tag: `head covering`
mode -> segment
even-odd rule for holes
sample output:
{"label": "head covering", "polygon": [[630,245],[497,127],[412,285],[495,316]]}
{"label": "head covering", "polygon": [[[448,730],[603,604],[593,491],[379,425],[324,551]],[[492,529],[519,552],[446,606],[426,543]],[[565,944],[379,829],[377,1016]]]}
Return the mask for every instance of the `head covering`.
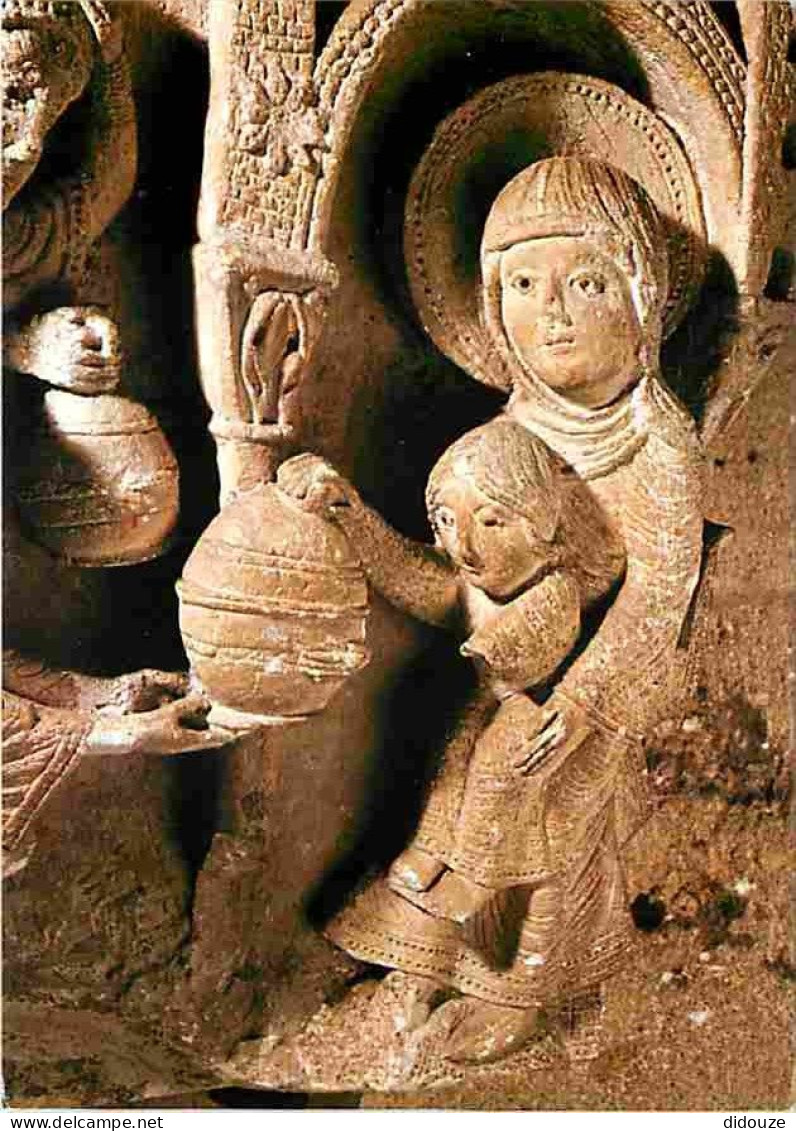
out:
{"label": "head covering", "polygon": [[[649,413],[644,409],[650,381],[657,381],[662,318],[667,296],[668,270],[667,239],[663,222],[645,190],[626,173],[604,162],[574,157],[556,157],[534,163],[509,182],[496,199],[486,222],[481,249],[483,283],[482,312],[486,328],[498,351],[515,388],[508,411],[536,433],[586,478],[606,474],[631,457],[646,441]],[[511,349],[502,321],[500,266],[501,253],[517,242],[557,236],[590,237],[599,242],[627,276],[644,338],[643,356],[639,358],[639,382],[610,406],[594,409],[581,406],[550,389]]]}
{"label": "head covering", "polygon": [[641,326],[660,318],[666,300],[668,281],[668,237],[661,218],[644,188],[623,171],[601,161],[570,157],[557,157],[534,163],[510,181],[498,196],[489,212],[481,244],[482,264],[485,280],[494,255],[519,242],[553,236],[587,236],[599,241],[629,277],[634,301]]}

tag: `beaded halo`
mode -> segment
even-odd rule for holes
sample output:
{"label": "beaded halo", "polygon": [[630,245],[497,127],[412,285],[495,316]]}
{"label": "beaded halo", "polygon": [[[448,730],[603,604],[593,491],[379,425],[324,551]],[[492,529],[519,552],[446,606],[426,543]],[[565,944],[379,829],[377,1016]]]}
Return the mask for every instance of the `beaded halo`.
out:
{"label": "beaded halo", "polygon": [[578,156],[606,162],[624,171],[644,187],[664,219],[668,230],[669,288],[664,311],[664,334],[670,333],[681,320],[699,287],[704,269],[706,248],[705,225],[695,175],[675,134],[659,117],[618,87],[598,79],[566,73],[546,72],[504,80],[482,91],[452,113],[437,130],[412,179],[407,200],[404,236],[406,263],[412,296],[424,327],[441,351],[482,383],[506,388],[507,379],[482,322],[479,301],[480,281],[479,250],[487,214],[496,197],[514,176],[537,160],[555,156]]}

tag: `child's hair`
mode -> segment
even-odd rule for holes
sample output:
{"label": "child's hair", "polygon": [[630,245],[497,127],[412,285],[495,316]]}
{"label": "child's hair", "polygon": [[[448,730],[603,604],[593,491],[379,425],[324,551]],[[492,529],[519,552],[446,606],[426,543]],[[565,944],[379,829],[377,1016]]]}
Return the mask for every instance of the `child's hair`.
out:
{"label": "child's hair", "polygon": [[562,501],[557,475],[561,461],[545,444],[526,428],[506,417],[499,417],[467,433],[448,448],[433,468],[428,481],[426,499],[428,511],[432,513],[443,481],[451,475],[470,482],[492,501],[506,507],[526,520],[537,537],[546,542],[554,540],[561,519]]}

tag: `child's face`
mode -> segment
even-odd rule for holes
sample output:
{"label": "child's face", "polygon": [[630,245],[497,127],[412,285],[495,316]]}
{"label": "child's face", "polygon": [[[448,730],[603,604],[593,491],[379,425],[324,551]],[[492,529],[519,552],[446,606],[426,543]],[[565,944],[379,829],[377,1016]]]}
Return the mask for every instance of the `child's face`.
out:
{"label": "child's face", "polygon": [[503,323],[512,349],[526,366],[549,387],[579,404],[594,408],[609,404],[637,379],[641,332],[627,276],[596,240],[585,237],[552,237],[516,243],[501,258],[501,307]]}
{"label": "child's face", "polygon": [[527,521],[521,516],[489,498],[470,481],[449,475],[440,486],[430,516],[438,542],[465,579],[494,599],[503,600],[510,598],[527,586],[549,561],[552,547],[535,537]]}

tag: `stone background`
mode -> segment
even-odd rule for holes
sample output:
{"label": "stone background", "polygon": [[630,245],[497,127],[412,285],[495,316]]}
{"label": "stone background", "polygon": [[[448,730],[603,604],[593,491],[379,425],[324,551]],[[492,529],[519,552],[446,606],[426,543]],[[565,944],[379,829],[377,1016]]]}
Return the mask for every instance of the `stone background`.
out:
{"label": "stone background", "polygon": [[[307,926],[341,896],[368,854],[387,857],[402,831],[403,806],[376,846],[365,838],[377,809],[373,785],[410,797],[431,736],[414,722],[436,718],[435,703],[452,681],[440,642],[376,602],[368,631],[375,658],[320,718],[202,757],[86,761],[42,816],[30,865],[4,888],[4,1075],[11,1105],[160,1103],[180,1095],[189,1106],[258,1102],[242,1089],[262,1089],[261,1106],[334,1103],[298,1095],[316,1088],[368,1106],[560,1109],[783,1108],[790,1096],[789,1024],[794,978],[788,774],[790,589],[789,578],[790,375],[796,364],[792,292],[785,286],[753,313],[748,363],[758,380],[742,409],[709,443],[706,512],[717,534],[691,628],[690,702],[686,714],[649,739],[648,762],[658,802],[654,818],[633,844],[627,863],[638,931],[636,960],[609,986],[603,1043],[596,1060],[573,1064],[558,1046],[465,1074],[440,1089],[379,1094],[342,1075],[269,1083],[244,1056],[224,1065],[238,1043],[300,1042],[303,1023],[314,1015],[321,1042],[354,967]],[[179,456],[183,488],[180,542],[160,561],[120,571],[67,570],[22,542],[11,524],[5,543],[6,643],[35,649],[54,662],[110,673],[142,666],[183,667],[173,587],[187,553],[216,509],[217,477],[196,370],[191,269],[209,83],[202,0],[148,0],[125,4],[138,105],[141,149],[137,191],[108,236],[108,277],[121,316],[129,360],[126,387],[154,407]],[[491,415],[500,401],[429,351],[402,302],[395,259],[404,185],[425,140],[419,134],[400,147],[400,121],[431,102],[428,131],[451,104],[516,66],[510,58],[465,64],[451,77],[382,92],[359,123],[338,195],[331,258],[342,267],[326,348],[311,394],[316,424],[307,441],[352,472],[366,497],[407,534],[424,535],[422,491],[428,469],[451,438]],[[715,280],[667,358],[696,414],[702,412],[707,377],[722,364],[722,332],[737,313],[725,288]],[[318,7],[319,44],[346,5],[323,0]],[[720,12],[737,37],[729,3]]]}

